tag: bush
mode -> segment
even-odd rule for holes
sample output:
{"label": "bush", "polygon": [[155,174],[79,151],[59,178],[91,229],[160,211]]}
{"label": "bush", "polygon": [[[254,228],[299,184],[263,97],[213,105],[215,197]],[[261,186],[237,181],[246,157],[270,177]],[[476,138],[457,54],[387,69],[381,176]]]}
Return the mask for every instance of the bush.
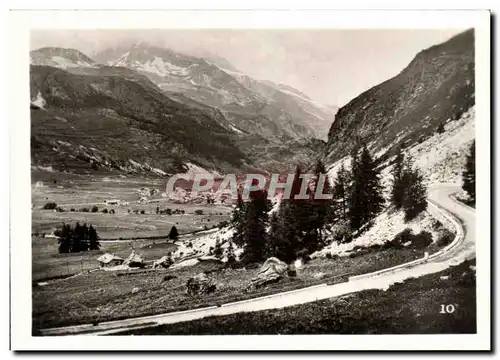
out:
{"label": "bush", "polygon": [[144,215],[145,214],[145,210],[141,210],[140,213],[142,215]]}
{"label": "bush", "polygon": [[436,242],[438,246],[442,247],[446,246],[452,242],[455,238],[455,234],[454,234],[450,231],[447,229],[445,229]]}
{"label": "bush", "polygon": [[106,208],[102,210],[102,213],[106,213],[104,214],[108,213],[108,211]]}
{"label": "bush", "polygon": [[433,226],[432,226],[434,230],[436,230],[440,229],[443,225],[440,221],[436,220],[433,221]]}
{"label": "bush", "polygon": [[89,212],[89,208],[83,208],[79,210],[82,212]]}
{"label": "bush", "polygon": [[346,224],[340,223],[334,227],[332,231],[333,233],[333,238],[335,242],[340,243],[348,243],[352,241],[353,237],[350,229],[348,225]]}
{"label": "bush", "polygon": [[326,253],[325,257],[328,259],[332,259],[332,254],[330,253]]}
{"label": "bush", "polygon": [[57,204],[54,202],[48,202],[50,203],[46,203],[43,208],[44,209],[48,210],[52,210],[57,208]]}
{"label": "bush", "polygon": [[408,242],[411,242],[414,235],[412,229],[408,228],[406,228],[395,236],[391,242],[391,244],[395,246],[395,247],[400,246]]}
{"label": "bush", "polygon": [[56,210],[58,212],[64,212],[64,209],[61,207],[57,207]]}
{"label": "bush", "polygon": [[115,210],[113,209],[112,209],[108,212],[111,214],[115,214]]}
{"label": "bush", "polygon": [[219,227],[220,229],[225,227],[229,225],[228,221],[222,221],[217,225],[218,229]]}
{"label": "bush", "polygon": [[427,231],[421,231],[420,233],[413,236],[412,241],[412,247],[419,249],[422,249],[428,247],[433,242],[431,233]]}
{"label": "bush", "polygon": [[75,208],[71,208],[70,210],[71,212],[75,212]]}
{"label": "bush", "polygon": [[194,213],[197,215],[203,215],[203,210],[198,209],[197,211],[196,209]]}
{"label": "bush", "polygon": [[95,205],[93,206],[91,211],[94,213],[98,212],[99,208],[98,210],[98,206]]}

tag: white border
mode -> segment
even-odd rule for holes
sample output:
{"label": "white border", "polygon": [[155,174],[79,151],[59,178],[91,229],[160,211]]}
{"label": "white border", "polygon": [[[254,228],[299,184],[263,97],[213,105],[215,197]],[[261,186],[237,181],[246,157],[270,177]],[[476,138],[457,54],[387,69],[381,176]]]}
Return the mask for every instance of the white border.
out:
{"label": "white border", "polygon": [[[490,137],[490,14],[486,11],[314,11],[268,11],[253,11],[125,11],[35,12],[31,11],[11,12],[9,16],[9,90],[8,95],[11,144],[10,171],[11,195],[15,193],[15,201],[11,201],[11,279],[12,349],[17,350],[138,350],[211,350],[217,349],[237,350],[241,349],[268,350],[280,349],[301,350],[462,350],[489,349],[490,345],[490,188],[489,173]],[[30,126],[27,102],[29,95],[29,29],[44,28],[60,29],[71,28],[225,28],[267,29],[368,28],[470,28],[476,28],[476,106],[477,158],[482,162],[477,165],[477,218],[482,224],[477,227],[477,301],[478,335],[385,335],[371,336],[359,335],[275,336],[216,336],[86,337],[84,342],[81,336],[69,337],[31,337],[31,270],[26,265],[26,260],[31,252],[30,223],[30,153],[29,140]]]}

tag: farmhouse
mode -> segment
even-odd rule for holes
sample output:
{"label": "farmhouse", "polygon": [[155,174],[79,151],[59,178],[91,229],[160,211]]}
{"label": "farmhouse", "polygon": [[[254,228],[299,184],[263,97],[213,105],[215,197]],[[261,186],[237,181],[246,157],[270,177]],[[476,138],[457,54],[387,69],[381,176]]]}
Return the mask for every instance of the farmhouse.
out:
{"label": "farmhouse", "polygon": [[124,262],[124,259],[120,257],[113,254],[106,253],[98,258],[97,260],[99,263],[101,268],[102,267],[108,267],[120,265]]}

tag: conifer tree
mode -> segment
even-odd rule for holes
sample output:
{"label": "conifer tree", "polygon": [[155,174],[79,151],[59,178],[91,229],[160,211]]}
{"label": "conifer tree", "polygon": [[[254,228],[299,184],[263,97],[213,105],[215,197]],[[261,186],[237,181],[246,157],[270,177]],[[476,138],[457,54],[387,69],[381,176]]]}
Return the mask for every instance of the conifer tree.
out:
{"label": "conifer tree", "polygon": [[465,168],[462,174],[462,178],[463,182],[462,189],[467,192],[471,200],[475,203],[476,197],[476,193],[475,170],[475,139],[470,146],[469,151],[466,158],[466,163]]}
{"label": "conifer tree", "polygon": [[82,243],[84,236],[83,231],[83,227],[77,221],[75,228],[74,227],[71,245],[71,252],[80,252],[82,249]]}
{"label": "conifer tree", "polygon": [[58,240],[59,248],[58,246],[59,253],[70,253],[71,251],[71,245],[72,231],[71,226],[63,223],[62,227],[58,232],[59,239]]}
{"label": "conifer tree", "polygon": [[334,181],[333,188],[333,196],[335,203],[335,215],[337,219],[346,220],[347,218],[348,205],[349,187],[349,173],[346,169],[343,162],[340,168]]}
{"label": "conifer tree", "polygon": [[219,260],[221,259],[223,255],[223,251],[222,246],[218,238],[217,237],[213,252],[214,256]]}
{"label": "conifer tree", "polygon": [[403,170],[404,195],[402,207],[403,207],[405,214],[405,221],[410,221],[427,208],[427,190],[424,183],[424,179],[418,168],[415,168],[411,159],[408,159]]}
{"label": "conifer tree", "polygon": [[168,236],[170,240],[178,240],[179,234],[177,229],[175,225],[173,226],[172,226]]}
{"label": "conifer tree", "polygon": [[89,229],[86,223],[85,222],[81,229],[80,250],[81,251],[88,251],[89,249]]}
{"label": "conifer tree", "polygon": [[90,226],[88,230],[89,242],[89,249],[92,250],[99,250],[100,248],[100,243],[99,241],[100,239],[95,228],[91,225]]}
{"label": "conifer tree", "polygon": [[358,230],[363,226],[371,221],[374,217],[378,215],[383,208],[384,200],[382,194],[382,187],[380,183],[379,172],[374,161],[371,156],[366,146],[363,145],[360,156],[355,152],[352,157],[352,184],[350,194],[348,214],[352,230]]}
{"label": "conifer tree", "polygon": [[233,242],[240,246],[244,246],[243,233],[244,222],[245,220],[246,206],[243,200],[242,195],[242,188],[239,188],[237,194],[237,203],[232,215],[231,224],[234,229]]}
{"label": "conifer tree", "polygon": [[245,206],[245,218],[243,223],[243,227],[242,239],[245,246],[242,261],[245,263],[259,262],[264,258],[267,238],[266,230],[268,222],[268,212],[270,209],[270,205],[267,196],[267,191],[263,190],[258,190],[250,192],[250,201]]}
{"label": "conifer tree", "polygon": [[233,244],[230,240],[228,246],[226,250],[227,263],[229,266],[233,266],[234,265],[236,261],[236,257]]}
{"label": "conifer tree", "polygon": [[398,148],[392,172],[393,178],[391,196],[391,201],[394,206],[398,211],[403,205],[404,195],[405,189],[405,185],[403,181],[404,160],[404,156],[400,148]]}

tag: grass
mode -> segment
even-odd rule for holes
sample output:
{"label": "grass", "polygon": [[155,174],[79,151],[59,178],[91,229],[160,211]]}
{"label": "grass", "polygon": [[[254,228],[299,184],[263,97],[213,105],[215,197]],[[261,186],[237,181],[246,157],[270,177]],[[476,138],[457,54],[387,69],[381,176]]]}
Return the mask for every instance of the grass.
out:
{"label": "grass", "polygon": [[[167,235],[174,224],[181,234],[215,226],[220,222],[229,220],[233,209],[228,205],[188,204],[179,204],[168,201],[159,195],[150,196],[151,203],[145,204],[140,204],[136,201],[142,196],[137,192],[143,187],[164,191],[165,187],[163,179],[142,180],[117,178],[73,176],[48,173],[34,176],[32,180],[35,185],[39,181],[43,183],[42,187],[32,186],[32,232],[40,234],[44,233],[49,234],[64,222],[69,223],[81,222],[94,225],[102,239],[111,239]],[[183,210],[185,214],[165,215],[156,215],[156,209],[157,205],[162,210],[169,208]],[[52,210],[43,210],[45,204],[53,202],[63,208],[65,212],[56,212]],[[104,204],[107,199],[117,199],[129,202],[129,205],[111,206]],[[109,210],[114,209],[116,214],[105,213],[100,212],[105,208]],[[98,207],[99,211],[94,213],[90,211],[94,205]],[[77,211],[84,208],[88,208],[89,212]],[[134,214],[133,210],[137,210],[139,214]],[[196,215],[201,210],[203,215]],[[70,212],[73,207],[76,211]],[[140,214],[143,210],[145,215]]]}
{"label": "grass", "polygon": [[[334,283],[348,280],[346,276],[367,273],[413,260],[422,256],[423,252],[412,249],[388,249],[361,254],[355,257],[343,257],[335,259],[314,259],[297,270],[297,277],[284,279],[277,283],[255,290],[245,291],[252,278],[257,274],[258,268],[243,268],[237,269],[225,268],[217,264],[202,262],[194,266],[172,270],[129,272],[113,272],[97,271],[83,274],[64,280],[33,288],[33,325],[35,329],[114,320],[190,309],[226,303],[324,283]],[[191,297],[186,294],[186,283],[188,278],[207,270],[217,287],[214,293],[201,297]],[[162,281],[167,275],[175,277],[167,281]],[[140,288],[138,292],[132,293],[133,288]],[[317,277],[321,272],[323,277]]]}
{"label": "grass", "polygon": [[[258,334],[431,334],[476,333],[476,289],[475,272],[470,268],[472,261],[432,274],[392,285],[387,291],[377,290],[368,290],[344,296],[286,308],[205,318],[188,322],[169,324],[137,330],[130,330],[116,335],[215,335]],[[452,314],[441,313],[441,304],[451,304],[456,308]]]}

